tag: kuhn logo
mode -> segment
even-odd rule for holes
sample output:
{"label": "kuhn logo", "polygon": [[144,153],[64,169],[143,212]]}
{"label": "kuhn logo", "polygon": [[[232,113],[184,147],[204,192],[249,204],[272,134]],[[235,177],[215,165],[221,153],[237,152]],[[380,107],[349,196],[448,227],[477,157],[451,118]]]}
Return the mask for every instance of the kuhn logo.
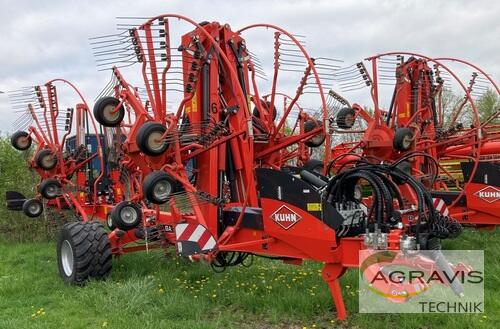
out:
{"label": "kuhn logo", "polygon": [[289,208],[287,206],[283,205],[276,211],[270,216],[272,220],[276,222],[279,225],[286,230],[287,230],[302,219],[302,217]]}
{"label": "kuhn logo", "polygon": [[497,201],[500,200],[500,190],[496,188],[491,186],[488,186],[474,193],[474,195],[489,203],[492,203]]}

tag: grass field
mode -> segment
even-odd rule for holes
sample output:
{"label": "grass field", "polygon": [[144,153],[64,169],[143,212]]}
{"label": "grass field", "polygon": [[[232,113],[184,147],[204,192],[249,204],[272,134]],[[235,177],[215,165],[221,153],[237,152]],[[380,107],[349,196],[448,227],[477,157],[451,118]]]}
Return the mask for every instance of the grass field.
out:
{"label": "grass field", "polygon": [[301,266],[284,265],[276,261],[257,259],[250,268],[240,267],[229,268],[224,273],[215,273],[205,264],[192,264],[157,250],[149,253],[130,254],[114,261],[112,277],[105,282],[92,282],[84,287],[75,287],[64,284],[58,277],[54,243],[32,243],[12,244],[0,241],[0,328],[230,328],[397,328],[496,328],[500,319],[500,233],[480,232],[470,230],[465,232],[460,238],[445,244],[447,249],[484,249],[486,266],[485,293],[486,313],[481,315],[357,314],[357,271],[351,270],[343,278],[344,294],[350,318],[344,322],[336,321],[328,291],[320,276],[321,264],[308,262]]}

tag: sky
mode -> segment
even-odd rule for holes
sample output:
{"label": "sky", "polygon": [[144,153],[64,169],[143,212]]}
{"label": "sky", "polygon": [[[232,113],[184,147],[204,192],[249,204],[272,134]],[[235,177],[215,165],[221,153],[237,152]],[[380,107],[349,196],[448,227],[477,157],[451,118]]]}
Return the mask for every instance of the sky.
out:
{"label": "sky", "polygon": [[[71,1],[56,0],[46,1],[2,0],[0,40],[0,91],[5,92],[42,83],[54,78],[65,78],[76,84],[90,104],[109,79],[109,72],[98,72],[89,41],[90,37],[107,34],[116,30],[117,16],[137,16],[148,17],[166,13],[182,14],[196,21],[217,21],[230,24],[235,29],[254,23],[269,23],[280,26],[293,33],[306,36],[308,51],[313,55],[319,54],[342,60],[346,63],[354,63],[377,53],[399,50],[418,52],[432,57],[449,56],[468,60],[483,68],[495,81],[500,81],[500,1],[437,1],[373,1],[363,0],[341,1],[300,0],[292,1],[255,0],[251,1],[151,1],[110,0],[106,1],[89,0]],[[0,132],[5,133],[13,130],[12,124],[18,114],[13,112],[6,93],[1,93],[0,98]],[[252,49],[268,49],[268,44],[258,38],[246,41]],[[357,101],[361,103],[368,101],[363,98]]]}

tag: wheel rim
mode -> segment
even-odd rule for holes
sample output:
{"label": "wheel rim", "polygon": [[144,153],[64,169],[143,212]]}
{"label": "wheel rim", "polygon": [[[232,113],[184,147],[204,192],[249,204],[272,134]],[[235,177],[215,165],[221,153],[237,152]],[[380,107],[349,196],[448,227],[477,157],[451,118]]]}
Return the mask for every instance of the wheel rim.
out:
{"label": "wheel rim", "polygon": [[153,151],[160,151],[162,150],[164,146],[164,142],[161,138],[163,134],[163,132],[157,131],[150,133],[147,139],[148,148]]}
{"label": "wheel rim", "polygon": [[30,214],[38,214],[40,212],[41,208],[40,204],[36,203],[32,203],[28,206],[28,210]]}
{"label": "wheel rim", "polygon": [[54,166],[55,164],[55,156],[51,154],[48,154],[42,158],[41,162],[44,168],[50,168]]}
{"label": "wheel rim", "polygon": [[154,185],[153,192],[154,197],[158,200],[165,201],[167,200],[171,193],[172,189],[172,187],[169,181],[165,180],[161,180]]}
{"label": "wheel rim", "polygon": [[412,136],[408,135],[406,135],[403,140],[403,143],[402,144],[404,149],[406,149],[410,148],[412,140]]}
{"label": "wheel rim", "polygon": [[354,116],[350,114],[346,115],[346,116],[344,120],[345,126],[350,127],[352,127],[354,123]]}
{"label": "wheel rim", "polygon": [[16,143],[19,148],[27,148],[29,144],[29,138],[26,136],[22,136],[17,139]]}
{"label": "wheel rim", "polygon": [[63,269],[64,272],[66,276],[70,277],[73,273],[74,260],[72,247],[68,240],[64,240],[61,247],[61,261]]}
{"label": "wheel rim", "polygon": [[120,215],[120,216],[123,222],[130,225],[135,224],[136,221],[138,217],[138,215],[135,209],[131,206],[126,206],[121,210]]}
{"label": "wheel rim", "polygon": [[56,197],[59,193],[59,188],[58,186],[54,184],[51,184],[47,186],[45,191],[47,196],[52,197]]}
{"label": "wheel rim", "polygon": [[113,225],[112,217],[109,214],[106,219],[108,227],[108,228],[112,229]]}
{"label": "wheel rim", "polygon": [[112,122],[118,120],[120,115],[120,111],[119,110],[115,111],[116,106],[112,104],[109,104],[104,107],[102,114],[104,118],[108,121]]}

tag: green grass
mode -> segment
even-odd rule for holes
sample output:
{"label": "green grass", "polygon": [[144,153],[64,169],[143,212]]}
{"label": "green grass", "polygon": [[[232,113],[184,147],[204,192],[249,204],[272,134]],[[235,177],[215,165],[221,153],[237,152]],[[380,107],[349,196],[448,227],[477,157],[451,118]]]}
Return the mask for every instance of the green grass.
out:
{"label": "green grass", "polygon": [[112,277],[104,282],[91,282],[84,287],[77,287],[64,284],[58,277],[54,243],[22,243],[18,244],[0,243],[0,328],[235,328],[334,328],[435,328],[439,327],[460,328],[495,328],[500,322],[500,256],[499,233],[467,230],[459,239],[445,243],[446,249],[484,249],[486,266],[485,295],[486,313],[481,315],[357,314],[357,272],[351,269],[342,279],[349,318],[344,322],[336,322],[329,293],[320,276],[321,263],[306,262],[303,266],[284,265],[277,261],[256,259],[252,267],[233,267],[219,274],[212,271],[207,265],[188,263],[171,255],[165,255],[158,250],[147,253],[130,254],[114,260]]}

